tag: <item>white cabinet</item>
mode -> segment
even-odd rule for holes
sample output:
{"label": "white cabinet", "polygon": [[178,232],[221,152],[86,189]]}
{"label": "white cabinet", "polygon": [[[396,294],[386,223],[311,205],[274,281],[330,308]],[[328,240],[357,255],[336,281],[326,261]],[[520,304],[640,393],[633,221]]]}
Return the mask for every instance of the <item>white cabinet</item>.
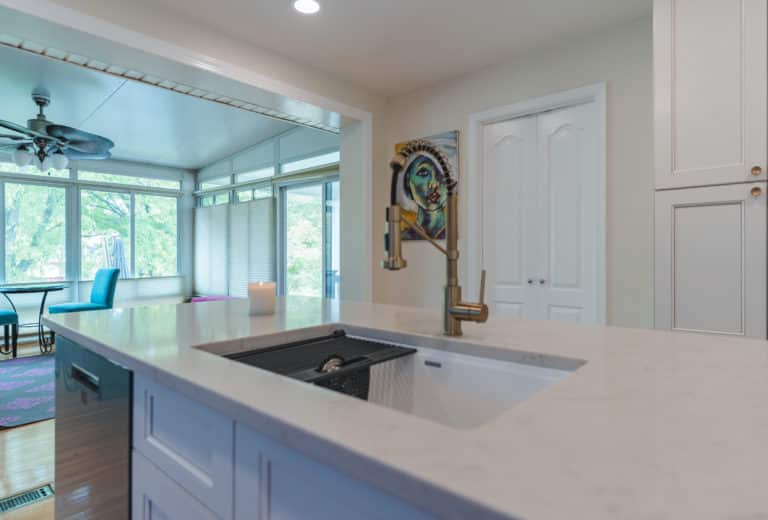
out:
{"label": "white cabinet", "polygon": [[272,520],[309,519],[318,520],[357,519],[371,519],[426,520],[431,517],[401,501],[295,452],[250,429],[238,424],[236,428],[235,495],[235,520]]}
{"label": "white cabinet", "polygon": [[[654,0],[654,59],[656,188],[687,187],[766,180],[766,120],[767,45],[766,30],[768,16],[765,0]],[[753,167],[760,167],[760,175],[752,176]]]}
{"label": "white cabinet", "polygon": [[132,519],[137,520],[221,520],[217,516],[157,468],[143,456],[134,450],[132,456]]}
{"label": "white cabinet", "polygon": [[766,182],[661,191],[656,192],[656,223],[655,316],[657,328],[738,335],[766,338]]}
{"label": "white cabinet", "polygon": [[278,442],[237,423],[232,419],[171,389],[137,375],[134,380],[134,444],[132,454],[132,519],[137,520],[287,520],[311,518],[317,520],[347,518],[425,520],[431,517],[405,502],[283,446]]}

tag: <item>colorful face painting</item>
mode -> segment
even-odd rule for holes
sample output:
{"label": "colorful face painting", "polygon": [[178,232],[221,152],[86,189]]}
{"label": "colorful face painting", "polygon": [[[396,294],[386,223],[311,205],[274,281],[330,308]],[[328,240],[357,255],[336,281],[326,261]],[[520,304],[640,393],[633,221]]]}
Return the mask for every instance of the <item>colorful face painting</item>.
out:
{"label": "colorful face painting", "polygon": [[[429,154],[424,153],[412,157],[405,167],[398,195],[399,202],[402,208],[402,218],[418,225],[433,239],[445,239],[446,229],[446,221],[445,208],[447,200],[446,174],[439,165],[438,161]],[[457,176],[458,131],[453,131],[426,138],[438,146],[452,165],[453,176]],[[422,240],[422,238],[404,222],[401,226],[401,240]]]}

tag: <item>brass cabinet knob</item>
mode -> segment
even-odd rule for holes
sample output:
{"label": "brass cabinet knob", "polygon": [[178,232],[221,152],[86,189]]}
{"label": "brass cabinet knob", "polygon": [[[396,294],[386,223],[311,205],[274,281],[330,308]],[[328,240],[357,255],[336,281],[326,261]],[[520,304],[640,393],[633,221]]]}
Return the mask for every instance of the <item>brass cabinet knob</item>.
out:
{"label": "brass cabinet knob", "polygon": [[750,192],[751,196],[757,198],[761,196],[763,192],[761,187],[759,186],[755,186],[751,188]]}
{"label": "brass cabinet knob", "polygon": [[762,173],[762,168],[759,166],[754,166],[751,170],[751,175],[756,176],[760,176]]}

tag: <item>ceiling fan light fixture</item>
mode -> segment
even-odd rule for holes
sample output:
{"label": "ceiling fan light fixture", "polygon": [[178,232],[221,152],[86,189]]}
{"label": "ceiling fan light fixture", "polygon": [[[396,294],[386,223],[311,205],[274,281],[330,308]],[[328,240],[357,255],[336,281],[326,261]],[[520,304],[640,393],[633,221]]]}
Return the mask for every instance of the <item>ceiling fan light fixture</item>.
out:
{"label": "ceiling fan light fixture", "polygon": [[33,156],[26,148],[20,147],[13,151],[13,160],[17,167],[24,167],[30,164],[32,160]]}
{"label": "ceiling fan light fixture", "polygon": [[42,172],[47,172],[53,168],[53,160],[51,156],[46,156],[43,160],[41,165],[42,167],[40,168]]}
{"label": "ceiling fan light fixture", "polygon": [[320,9],[320,4],[315,0],[293,0],[292,3],[295,10],[303,14],[316,14]]}
{"label": "ceiling fan light fixture", "polygon": [[65,169],[69,163],[69,158],[61,152],[56,152],[51,156],[52,160],[52,165],[54,169],[59,170]]}

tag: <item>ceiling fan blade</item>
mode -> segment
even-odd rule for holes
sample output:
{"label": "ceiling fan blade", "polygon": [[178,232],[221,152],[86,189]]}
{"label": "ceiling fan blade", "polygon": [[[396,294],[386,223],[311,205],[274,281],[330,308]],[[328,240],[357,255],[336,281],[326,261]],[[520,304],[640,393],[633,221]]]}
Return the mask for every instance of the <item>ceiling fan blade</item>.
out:
{"label": "ceiling fan blade", "polygon": [[69,141],[58,147],[66,153],[71,150],[75,152],[89,154],[102,154],[109,151],[110,147],[106,146],[102,143],[97,141]]}
{"label": "ceiling fan blade", "polygon": [[0,134],[0,139],[8,139],[18,141],[31,142],[32,138],[25,136],[6,134]]}
{"label": "ceiling fan blade", "polygon": [[68,158],[76,160],[100,160],[107,159],[111,157],[111,153],[107,151],[100,153],[92,153],[82,152],[71,149],[65,149],[64,153]]}
{"label": "ceiling fan blade", "polygon": [[5,120],[0,120],[0,127],[20,133],[30,137],[37,137],[48,138],[48,136],[44,134],[31,130],[24,126],[19,125]]}
{"label": "ceiling fan blade", "polygon": [[100,143],[101,147],[108,150],[114,146],[114,143],[109,139],[74,128],[62,125],[57,125],[48,125],[46,131],[49,136],[71,142],[77,142],[81,143],[88,142]]}

